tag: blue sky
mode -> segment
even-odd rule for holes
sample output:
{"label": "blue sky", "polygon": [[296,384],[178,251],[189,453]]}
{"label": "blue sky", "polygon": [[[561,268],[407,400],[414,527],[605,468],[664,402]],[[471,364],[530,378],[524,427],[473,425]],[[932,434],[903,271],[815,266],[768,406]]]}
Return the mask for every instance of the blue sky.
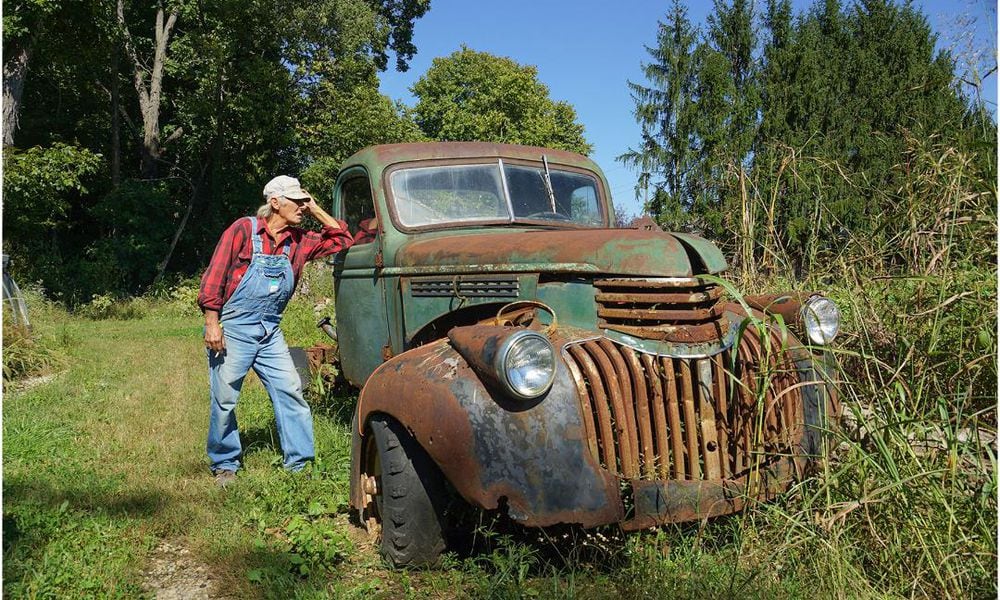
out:
{"label": "blue sky", "polygon": [[[506,0],[502,2],[473,2],[458,0],[432,0],[429,12],[415,24],[414,42],[418,51],[405,74],[389,70],[381,76],[381,92],[412,106],[415,101],[408,88],[427,71],[434,57],[447,56],[463,45],[537,67],[540,81],[549,87],[551,98],[572,103],[585,130],[585,136],[594,148],[591,157],[602,167],[608,179],[614,201],[631,213],[638,213],[641,205],[634,197],[635,175],[614,159],[639,141],[639,129],[632,114],[633,104],[625,83],[629,80],[642,82],[641,63],[650,58],[644,47],[654,44],[658,20],[664,19],[670,4],[669,0],[580,0],[559,2],[540,0]],[[957,45],[958,52],[971,42],[974,47],[996,49],[996,9],[991,0],[915,0],[939,35],[939,46]],[[702,24],[711,8],[711,1],[687,1],[690,20]],[[987,81],[987,98],[996,114],[996,74]],[[797,13],[813,4],[807,0],[792,0]],[[976,28],[960,22],[963,16],[976,18]],[[972,38],[963,40],[961,34],[972,29]]]}

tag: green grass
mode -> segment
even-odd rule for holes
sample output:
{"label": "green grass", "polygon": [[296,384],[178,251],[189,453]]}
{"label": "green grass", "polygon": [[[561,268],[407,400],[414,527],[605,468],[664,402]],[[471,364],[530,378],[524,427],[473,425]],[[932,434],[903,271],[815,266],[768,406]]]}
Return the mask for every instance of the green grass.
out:
{"label": "green grass", "polygon": [[[919,281],[828,286],[847,316],[839,357],[850,378],[842,386],[846,410],[856,411],[864,433],[841,432],[836,457],[775,502],[754,505],[736,516],[644,533],[525,531],[507,526],[482,526],[475,552],[445,557],[445,568],[432,571],[386,570],[367,537],[349,523],[347,512],[351,397],[313,395],[318,460],[307,474],[283,472],[272,409],[260,383],[249,377],[238,415],[246,446],[246,465],[236,485],[222,492],[213,486],[203,449],[207,414],[207,380],[199,314],[190,306],[190,289],[129,302],[128,309],[72,314],[36,300],[32,315],[37,343],[59,361],[52,380],[24,390],[8,389],[3,402],[3,572],[5,597],[138,597],[149,557],[162,539],[189,549],[234,597],[295,598],[815,598],[996,597],[996,460],[988,444],[961,431],[996,431],[995,392],[981,383],[996,379],[996,362],[976,358],[996,350],[995,335],[968,342],[962,337],[995,321],[995,268],[988,266],[949,283],[977,292],[932,314],[911,316],[942,303],[940,295],[921,292]],[[314,326],[332,292],[325,272],[310,274],[307,289],[290,306],[284,326],[291,345],[309,345],[325,338]],[[949,363],[937,349],[947,340],[960,340],[961,364]],[[930,438],[941,442],[928,452],[916,452],[914,441]],[[994,316],[983,318],[982,309],[991,306]]]}

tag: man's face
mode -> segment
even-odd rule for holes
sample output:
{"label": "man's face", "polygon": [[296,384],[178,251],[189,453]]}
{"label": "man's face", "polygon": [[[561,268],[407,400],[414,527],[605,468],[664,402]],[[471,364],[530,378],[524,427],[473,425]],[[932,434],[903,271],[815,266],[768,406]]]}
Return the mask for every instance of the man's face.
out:
{"label": "man's face", "polygon": [[305,213],[304,206],[308,203],[308,199],[300,199],[294,200],[282,197],[271,199],[272,210],[276,212],[288,223],[294,225],[298,225],[303,221]]}

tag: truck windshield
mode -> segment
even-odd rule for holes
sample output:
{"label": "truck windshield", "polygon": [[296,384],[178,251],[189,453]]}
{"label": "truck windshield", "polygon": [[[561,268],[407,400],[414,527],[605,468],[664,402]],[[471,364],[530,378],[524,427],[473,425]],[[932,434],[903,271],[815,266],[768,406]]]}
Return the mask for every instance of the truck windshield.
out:
{"label": "truck windshield", "polygon": [[[550,167],[547,181],[544,167],[507,164],[500,161],[495,163],[467,165],[448,165],[400,169],[391,174],[390,182],[395,209],[401,225],[408,227],[497,221],[539,223],[549,225],[566,224],[576,226],[600,227],[604,225],[596,177],[580,173],[560,170],[556,167]],[[551,181],[551,195],[546,184]]]}

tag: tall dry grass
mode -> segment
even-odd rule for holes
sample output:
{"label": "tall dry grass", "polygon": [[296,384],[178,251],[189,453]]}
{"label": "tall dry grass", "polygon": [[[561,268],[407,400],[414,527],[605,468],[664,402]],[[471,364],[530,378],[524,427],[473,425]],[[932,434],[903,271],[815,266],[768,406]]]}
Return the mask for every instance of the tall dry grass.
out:
{"label": "tall dry grass", "polygon": [[996,456],[997,372],[997,196],[995,182],[978,168],[975,158],[936,139],[911,139],[901,168],[908,173],[899,189],[885,191],[850,178],[835,164],[826,164],[789,148],[777,181],[793,180],[802,187],[816,184],[799,176],[820,170],[878,201],[883,210],[875,211],[869,233],[854,236],[816,201],[813,217],[815,230],[804,257],[806,278],[796,281],[781,276],[794,262],[774,218],[779,190],[745,185],[739,224],[746,241],[735,250],[738,280],[749,290],[788,288],[823,290],[837,301],[844,314],[843,331],[833,350],[843,375],[839,385],[845,413],[841,429],[833,435],[838,449],[817,475],[798,486],[785,503],[748,511],[745,521],[765,538],[742,548],[744,559],[771,560],[814,582],[821,597],[996,597],[997,463]]}

